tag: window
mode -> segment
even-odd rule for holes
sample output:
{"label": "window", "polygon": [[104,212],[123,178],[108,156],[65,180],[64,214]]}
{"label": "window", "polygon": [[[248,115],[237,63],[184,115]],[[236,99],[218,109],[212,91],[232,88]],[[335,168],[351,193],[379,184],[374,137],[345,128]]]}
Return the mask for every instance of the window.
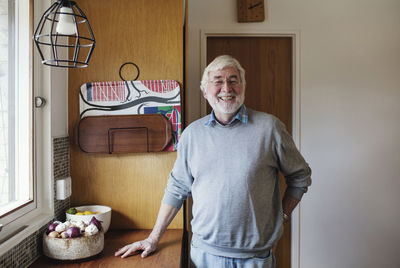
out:
{"label": "window", "polygon": [[[1,89],[0,102],[0,192],[0,217],[4,217],[17,209],[25,206],[30,203],[34,202],[33,193],[33,159],[32,124],[33,112],[31,98],[32,100],[32,80],[30,74],[31,59],[30,52],[30,40],[29,1],[4,0],[0,0],[2,28],[0,29],[1,33],[0,85]],[[26,5],[25,9],[20,7],[21,4]]]}
{"label": "window", "polygon": [[33,55],[33,26],[38,23],[42,14],[50,4],[51,0],[0,0],[0,223],[3,227],[0,231],[0,255],[5,253],[49,222],[54,217],[53,206],[54,184],[52,178],[51,127],[51,104],[39,109],[33,107],[33,97],[39,95],[49,100],[52,78],[52,71],[43,67],[37,54]]}
{"label": "window", "polygon": [[[53,186],[51,182],[51,150],[49,146],[51,139],[49,135],[50,123],[43,123],[50,113],[48,109],[44,112],[33,107],[34,88],[39,88],[45,92],[49,92],[49,86],[45,83],[49,76],[49,71],[41,69],[40,62],[32,61],[33,3],[40,6],[35,14],[41,12],[41,1],[23,0],[0,0],[0,223],[3,227],[0,233],[0,255],[19,243],[30,234],[36,231],[52,218],[52,190]],[[35,66],[35,87],[33,83],[33,66]]]}

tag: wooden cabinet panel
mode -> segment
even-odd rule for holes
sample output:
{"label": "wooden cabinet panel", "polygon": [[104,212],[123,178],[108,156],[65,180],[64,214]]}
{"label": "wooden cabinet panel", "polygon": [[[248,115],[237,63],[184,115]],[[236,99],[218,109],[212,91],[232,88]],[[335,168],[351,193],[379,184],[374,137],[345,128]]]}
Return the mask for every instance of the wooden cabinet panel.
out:
{"label": "wooden cabinet panel", "polygon": [[[88,17],[96,39],[96,45],[88,68],[69,70],[68,114],[69,128],[69,135],[73,137],[73,130],[79,120],[79,88],[83,83],[95,81],[120,81],[119,68],[125,62],[134,62],[140,67],[140,75],[139,80],[169,79],[178,81],[182,87],[183,79],[183,11],[183,0],[168,0],[164,1],[154,0],[80,0],[79,5]],[[119,155],[98,154],[94,155],[82,153],[76,145],[71,144],[70,156],[71,160],[72,194],[71,201],[72,205],[96,204],[103,204],[112,207],[113,211],[111,229],[140,229],[153,228],[169,174],[176,158],[176,152],[146,153]],[[123,75],[126,80],[133,79],[136,75],[136,69],[125,67]],[[173,228],[183,228],[181,211],[169,227]]]}

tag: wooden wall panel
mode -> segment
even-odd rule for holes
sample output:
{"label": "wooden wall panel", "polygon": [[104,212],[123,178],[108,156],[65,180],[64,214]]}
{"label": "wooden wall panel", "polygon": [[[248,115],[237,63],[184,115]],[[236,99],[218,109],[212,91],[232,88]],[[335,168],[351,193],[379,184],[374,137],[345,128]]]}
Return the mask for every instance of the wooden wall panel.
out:
{"label": "wooden wall panel", "polygon": [[[124,62],[134,61],[140,68],[140,75],[139,80],[154,79],[172,79],[178,81],[182,87],[183,79],[183,0],[78,0],[78,4],[88,17],[96,39],[96,45],[94,52],[87,68],[69,70],[68,114],[69,118],[69,135],[73,137],[73,130],[79,119],[79,104],[78,93],[80,87],[84,82],[121,80],[118,73],[120,67]],[[111,229],[149,228],[153,227],[164,192],[168,177],[176,158],[176,152],[133,154],[116,155],[98,154],[88,154],[81,152],[76,145],[71,144],[70,156],[71,160],[72,194],[71,201],[72,205],[96,204],[110,205],[113,209]],[[122,74],[127,80],[136,77],[136,69],[127,67]],[[169,227],[173,228],[183,228],[181,211]]]}

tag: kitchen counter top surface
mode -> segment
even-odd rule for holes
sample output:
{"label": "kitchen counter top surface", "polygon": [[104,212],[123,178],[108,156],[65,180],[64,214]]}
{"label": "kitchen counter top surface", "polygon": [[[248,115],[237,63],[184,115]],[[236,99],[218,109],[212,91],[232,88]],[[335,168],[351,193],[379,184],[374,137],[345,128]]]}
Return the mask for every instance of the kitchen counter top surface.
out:
{"label": "kitchen counter top surface", "polygon": [[77,267],[81,268],[86,267],[180,267],[183,229],[168,229],[164,234],[159,244],[156,252],[146,258],[142,259],[139,254],[122,259],[122,258],[114,256],[115,251],[127,244],[146,238],[150,234],[151,230],[110,230],[105,235],[105,243],[103,252],[96,256],[86,261],[77,262],[53,260],[43,256],[36,260],[30,267],[34,268],[55,267]]}

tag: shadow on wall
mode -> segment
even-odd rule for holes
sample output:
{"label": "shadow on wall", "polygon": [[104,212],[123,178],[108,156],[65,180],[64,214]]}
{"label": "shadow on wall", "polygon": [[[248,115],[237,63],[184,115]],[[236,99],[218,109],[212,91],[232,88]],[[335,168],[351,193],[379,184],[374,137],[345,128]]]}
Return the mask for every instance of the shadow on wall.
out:
{"label": "shadow on wall", "polygon": [[112,209],[111,223],[111,227],[109,228],[116,229],[128,229],[126,228],[121,228],[121,226],[114,226],[116,225],[112,223],[123,223],[123,226],[130,226],[129,230],[130,229],[138,229],[138,227],[136,223],[131,219],[127,217],[123,214],[120,212],[113,210]]}

